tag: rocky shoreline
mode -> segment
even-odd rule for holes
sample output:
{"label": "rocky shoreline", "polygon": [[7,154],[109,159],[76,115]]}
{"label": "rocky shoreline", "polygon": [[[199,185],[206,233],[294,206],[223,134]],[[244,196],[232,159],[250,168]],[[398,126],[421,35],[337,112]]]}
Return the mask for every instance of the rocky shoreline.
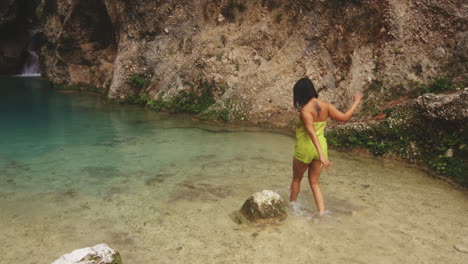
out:
{"label": "rocky shoreline", "polygon": [[[467,170],[466,123],[468,119],[468,88],[463,90],[442,94],[425,94],[401,104],[394,106],[390,113],[378,119],[367,119],[363,121],[350,122],[346,124],[332,121],[326,131],[329,146],[341,151],[348,151],[374,157],[379,157],[399,162],[412,167],[422,169],[432,176],[438,178],[456,186],[464,188],[468,187],[468,179],[463,172]],[[201,122],[227,127],[233,129],[238,128],[268,131],[294,136],[294,126],[279,126],[274,123],[258,122],[236,120],[227,122],[215,119],[205,119],[196,114],[192,117]],[[87,92],[100,96],[98,92],[78,88],[66,89],[66,87],[60,86],[59,91]],[[155,109],[170,113],[178,113],[179,111],[172,109]],[[432,140],[428,141],[434,135],[441,140],[436,142]],[[102,99],[113,104],[117,102],[111,101],[101,95]],[[451,140],[443,140],[444,135],[449,135]],[[292,112],[290,118],[296,118],[296,113]],[[153,109],[150,105],[143,106]],[[449,166],[453,167],[448,171]]]}

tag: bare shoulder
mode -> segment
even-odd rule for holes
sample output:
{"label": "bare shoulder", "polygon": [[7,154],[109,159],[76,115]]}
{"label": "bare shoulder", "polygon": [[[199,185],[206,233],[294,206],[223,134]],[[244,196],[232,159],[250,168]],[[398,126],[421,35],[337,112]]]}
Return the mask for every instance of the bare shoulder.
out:
{"label": "bare shoulder", "polygon": [[301,110],[301,113],[305,113],[307,112],[309,113],[313,111],[314,109],[312,101],[310,101],[306,104],[305,104]]}
{"label": "bare shoulder", "polygon": [[330,102],[324,101],[320,101],[320,104],[323,109],[328,109],[332,104]]}
{"label": "bare shoulder", "polygon": [[310,100],[303,108],[301,112],[301,116],[308,115],[306,116],[310,115],[313,119],[313,120],[318,122],[325,121],[328,117],[328,113],[329,103],[327,102],[316,99],[317,100]]}

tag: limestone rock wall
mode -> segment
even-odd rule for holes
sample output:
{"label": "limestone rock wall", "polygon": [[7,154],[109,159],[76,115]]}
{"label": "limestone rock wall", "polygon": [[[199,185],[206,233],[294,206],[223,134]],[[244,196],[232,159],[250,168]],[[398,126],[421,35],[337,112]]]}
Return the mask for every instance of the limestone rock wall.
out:
{"label": "limestone rock wall", "polygon": [[[218,105],[240,108],[251,121],[258,123],[268,122],[277,126],[288,126],[294,117],[292,105],[292,87],[295,81],[304,76],[310,77],[320,92],[322,98],[343,107],[348,105],[354,91],[364,91],[377,82],[380,88],[374,93],[376,97],[386,89],[404,86],[409,82],[428,83],[431,77],[450,72],[466,78],[467,21],[468,7],[462,0],[311,0],[259,0],[247,1],[225,0],[133,0],[42,0],[36,12],[41,20],[48,43],[41,49],[47,75],[53,82],[71,85],[91,85],[101,89],[111,98],[122,100],[133,95],[146,95],[152,98],[169,98],[184,90],[200,89],[196,84],[200,78],[219,84],[215,94]],[[145,80],[145,86],[136,87],[131,83],[135,75]]]}

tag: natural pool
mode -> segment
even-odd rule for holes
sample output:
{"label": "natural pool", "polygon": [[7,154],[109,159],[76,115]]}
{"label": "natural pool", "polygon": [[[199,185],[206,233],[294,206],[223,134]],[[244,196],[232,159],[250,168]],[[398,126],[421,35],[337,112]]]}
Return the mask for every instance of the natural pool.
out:
{"label": "natural pool", "polygon": [[418,170],[389,161],[360,157],[354,154],[331,151],[330,156],[335,165],[333,169],[323,174],[321,180],[329,214],[320,220],[314,215],[315,207],[307,181],[303,181],[299,199],[305,211],[302,215],[290,215],[285,222],[278,226],[254,227],[236,225],[230,216],[253,192],[269,189],[277,191],[287,200],[291,173],[291,158],[294,139],[285,135],[239,128],[235,131],[221,126],[213,126],[192,121],[190,117],[157,113],[133,106],[111,105],[103,103],[95,96],[83,93],[58,93],[49,89],[46,81],[33,78],[2,78],[0,85],[0,263],[49,263],[72,250],[105,242],[120,252],[125,263],[468,263],[468,254],[457,251],[453,246],[468,247],[468,194]]}

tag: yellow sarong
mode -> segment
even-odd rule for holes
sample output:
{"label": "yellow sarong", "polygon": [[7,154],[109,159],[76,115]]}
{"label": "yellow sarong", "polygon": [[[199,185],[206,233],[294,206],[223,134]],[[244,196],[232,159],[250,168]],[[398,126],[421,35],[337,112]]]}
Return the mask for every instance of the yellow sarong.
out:
{"label": "yellow sarong", "polygon": [[[294,157],[298,160],[304,163],[309,164],[314,160],[319,160],[319,156],[317,151],[305,127],[301,118],[296,121],[296,137],[295,150]],[[320,143],[324,156],[328,159],[327,141],[324,135],[324,130],[326,125],[326,121],[321,122],[314,122],[315,132]]]}

